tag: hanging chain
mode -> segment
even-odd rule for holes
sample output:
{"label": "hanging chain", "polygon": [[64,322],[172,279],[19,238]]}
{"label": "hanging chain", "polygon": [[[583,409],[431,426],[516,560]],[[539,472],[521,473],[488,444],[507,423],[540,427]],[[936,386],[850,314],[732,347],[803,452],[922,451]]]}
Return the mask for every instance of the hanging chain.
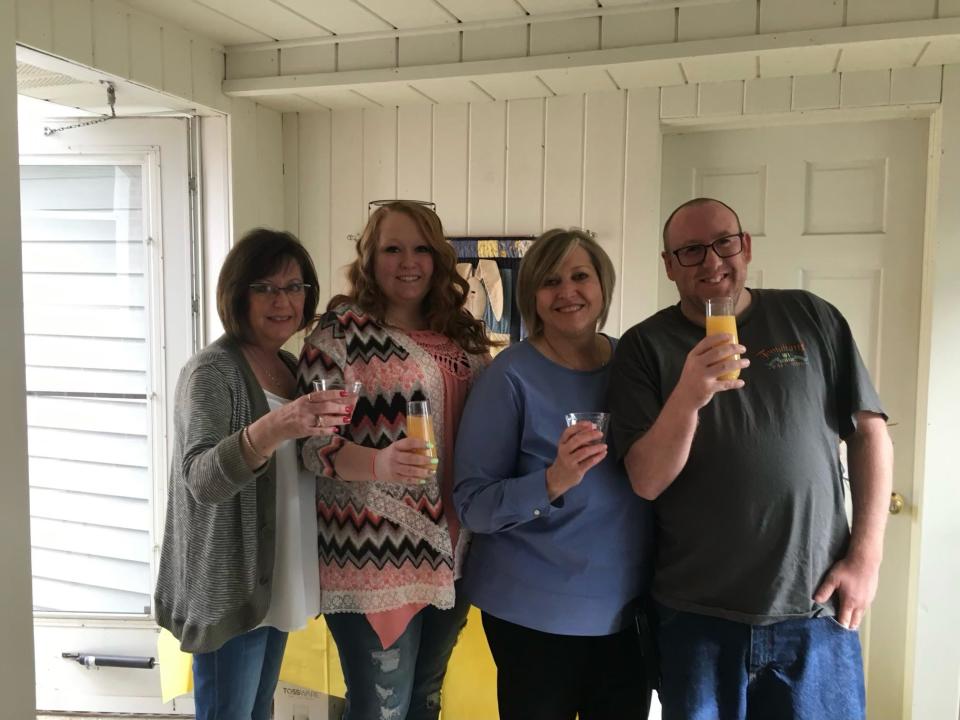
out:
{"label": "hanging chain", "polygon": [[87,127],[102,123],[117,117],[115,109],[116,103],[116,90],[114,84],[108,81],[100,81],[106,85],[107,93],[107,100],[110,110],[110,115],[70,125],[62,126],[54,128],[48,127],[44,127],[44,135],[49,137],[64,131]]}

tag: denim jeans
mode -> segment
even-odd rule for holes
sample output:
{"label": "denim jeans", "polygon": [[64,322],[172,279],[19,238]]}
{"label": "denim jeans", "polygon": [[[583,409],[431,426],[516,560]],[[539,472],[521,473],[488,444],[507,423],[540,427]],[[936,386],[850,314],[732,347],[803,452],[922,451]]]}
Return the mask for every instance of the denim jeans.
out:
{"label": "denim jeans", "polygon": [[660,694],[663,720],[860,720],[865,717],[865,698],[861,650],[858,634],[841,626],[834,618],[791,619],[768,625],[749,625],[697,614],[684,613],[660,607],[659,639],[662,680]]}
{"label": "denim jeans", "polygon": [[261,627],[233,638],[216,651],[193,655],[194,693],[197,720],[270,720],[274,695],[288,634],[270,627]]}
{"label": "denim jeans", "polygon": [[465,625],[469,604],[458,591],[455,607],[446,611],[429,605],[416,614],[402,635],[389,647],[384,649],[364,614],[338,613],[325,615],[325,619],[337,646],[347,689],[345,710],[341,720],[438,720],[441,703],[441,688],[449,659],[460,632]]}

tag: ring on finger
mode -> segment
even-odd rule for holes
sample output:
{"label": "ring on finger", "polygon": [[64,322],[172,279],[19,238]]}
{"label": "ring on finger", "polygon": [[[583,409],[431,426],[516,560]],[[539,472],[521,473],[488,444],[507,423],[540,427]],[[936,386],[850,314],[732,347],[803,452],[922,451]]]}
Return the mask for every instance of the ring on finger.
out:
{"label": "ring on finger", "polygon": [[324,426],[323,417],[324,416],[318,415],[316,417],[316,424],[315,422],[316,427],[322,427]]}

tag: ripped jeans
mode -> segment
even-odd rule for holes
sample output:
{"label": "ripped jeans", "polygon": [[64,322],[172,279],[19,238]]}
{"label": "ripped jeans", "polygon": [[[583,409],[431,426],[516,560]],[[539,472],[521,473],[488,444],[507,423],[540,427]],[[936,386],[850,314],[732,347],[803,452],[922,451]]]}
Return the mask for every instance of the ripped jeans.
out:
{"label": "ripped jeans", "polygon": [[441,689],[448,662],[459,633],[465,625],[470,603],[459,591],[454,609],[442,610],[429,605],[414,616],[404,633],[388,649],[383,649],[377,635],[363,614],[339,613],[324,615],[337,646],[347,688],[346,708],[341,720],[435,720],[439,717]]}

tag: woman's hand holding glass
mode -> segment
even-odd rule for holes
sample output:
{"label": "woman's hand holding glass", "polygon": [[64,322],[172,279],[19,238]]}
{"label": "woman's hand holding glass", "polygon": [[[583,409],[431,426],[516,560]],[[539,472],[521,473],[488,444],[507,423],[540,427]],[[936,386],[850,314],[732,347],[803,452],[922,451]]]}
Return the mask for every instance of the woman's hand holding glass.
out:
{"label": "woman's hand holding glass", "polygon": [[254,452],[262,458],[268,458],[276,448],[286,440],[317,436],[328,436],[339,432],[342,425],[349,423],[354,410],[355,396],[351,396],[341,389],[322,391],[315,391],[301,396],[266,414],[247,427],[246,436]]}
{"label": "woman's hand holding glass", "polygon": [[423,484],[437,473],[438,459],[427,456],[426,452],[432,445],[426,441],[408,437],[397,441],[382,449],[376,451],[373,462],[374,480]]}
{"label": "woman's hand holding glass", "polygon": [[548,498],[552,501],[580,483],[587,471],[602,461],[607,456],[608,446],[603,441],[604,434],[589,421],[581,421],[565,429],[560,437],[557,456],[554,462],[546,471],[546,479]]}

